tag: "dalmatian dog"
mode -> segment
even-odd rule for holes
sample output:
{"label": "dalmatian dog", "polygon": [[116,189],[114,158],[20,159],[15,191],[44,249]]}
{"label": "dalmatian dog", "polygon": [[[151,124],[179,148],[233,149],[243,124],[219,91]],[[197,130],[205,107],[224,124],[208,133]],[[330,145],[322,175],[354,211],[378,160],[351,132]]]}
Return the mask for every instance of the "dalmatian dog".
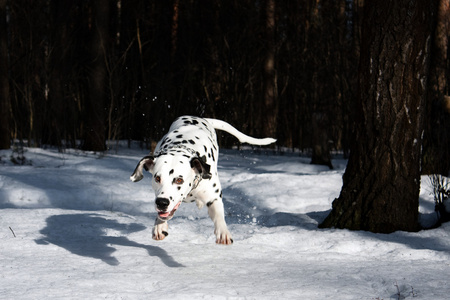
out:
{"label": "dalmatian dog", "polygon": [[243,134],[229,124],[221,120],[187,116],[182,116],[175,120],[171,126],[168,133],[158,142],[152,155],[145,156],[139,162],[130,178],[134,182],[140,181],[143,177],[143,168],[152,174],[152,188],[155,193],[155,203],[157,215],[152,236],[154,240],[163,240],[168,234],[168,226],[167,221],[171,219],[182,202],[195,202],[200,210],[206,203],[208,214],[214,223],[216,239],[216,243],[229,245],[233,243],[233,239],[227,227],[224,216],[224,208],[222,200],[222,192],[217,170],[218,154],[218,147],[215,129],[226,131],[238,138],[241,143],[247,143],[257,145],[267,145],[277,141],[271,138],[257,139]]}

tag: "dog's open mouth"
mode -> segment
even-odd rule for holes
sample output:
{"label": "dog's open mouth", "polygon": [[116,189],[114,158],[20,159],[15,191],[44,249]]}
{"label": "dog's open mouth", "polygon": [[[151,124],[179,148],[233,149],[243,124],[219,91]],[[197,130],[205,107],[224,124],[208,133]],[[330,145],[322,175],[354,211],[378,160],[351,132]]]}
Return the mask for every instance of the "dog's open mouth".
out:
{"label": "dog's open mouth", "polygon": [[172,211],[168,212],[166,212],[158,211],[158,217],[162,220],[167,220],[173,217],[174,214],[181,204],[181,200],[174,208]]}

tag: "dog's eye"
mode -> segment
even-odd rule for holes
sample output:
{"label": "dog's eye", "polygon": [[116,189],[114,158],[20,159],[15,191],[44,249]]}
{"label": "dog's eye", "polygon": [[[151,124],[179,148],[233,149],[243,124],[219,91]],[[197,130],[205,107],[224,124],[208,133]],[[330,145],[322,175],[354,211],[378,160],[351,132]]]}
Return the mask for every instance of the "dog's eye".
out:
{"label": "dog's eye", "polygon": [[156,183],[160,183],[161,181],[161,180],[160,176],[155,176],[155,181]]}
{"label": "dog's eye", "polygon": [[174,183],[180,185],[184,183],[184,180],[181,178],[176,178],[175,180],[174,178]]}

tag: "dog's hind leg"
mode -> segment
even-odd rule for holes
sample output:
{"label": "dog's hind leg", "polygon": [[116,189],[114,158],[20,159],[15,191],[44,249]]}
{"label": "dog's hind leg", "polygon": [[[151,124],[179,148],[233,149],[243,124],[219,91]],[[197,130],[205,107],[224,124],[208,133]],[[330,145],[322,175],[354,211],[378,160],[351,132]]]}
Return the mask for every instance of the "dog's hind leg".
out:
{"label": "dog's hind leg", "polygon": [[163,221],[158,218],[156,218],[153,230],[152,238],[155,240],[163,240],[168,234],[168,225],[167,221]]}
{"label": "dog's hind leg", "polygon": [[224,208],[223,204],[222,199],[218,199],[207,203],[208,209],[208,213],[210,217],[214,223],[215,228],[216,242],[218,244],[224,244],[229,245],[233,243],[232,237],[227,227],[224,216]]}

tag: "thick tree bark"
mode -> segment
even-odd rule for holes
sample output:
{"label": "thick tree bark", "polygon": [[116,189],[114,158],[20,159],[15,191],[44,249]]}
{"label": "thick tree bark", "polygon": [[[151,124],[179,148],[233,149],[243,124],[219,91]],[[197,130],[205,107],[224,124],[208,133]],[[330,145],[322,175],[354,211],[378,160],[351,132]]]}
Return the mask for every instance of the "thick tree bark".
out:
{"label": "thick tree bark", "polygon": [[85,137],[83,147],[84,150],[99,151],[106,151],[106,98],[106,76],[105,54],[108,48],[107,44],[109,40],[109,9],[110,1],[106,0],[98,0],[93,2],[93,14],[91,52],[91,67],[88,86],[88,93],[86,108]]}
{"label": "thick tree bark", "polygon": [[0,0],[0,149],[9,149],[11,141],[10,126],[10,116],[11,112],[8,73],[9,75],[8,60],[7,32],[6,13],[6,0]]}
{"label": "thick tree bark", "polygon": [[356,122],[355,137],[346,171],[343,178],[343,186],[339,197],[333,203],[332,211],[319,227],[332,227],[388,233],[398,230],[414,231],[419,229],[418,220],[418,203],[420,183],[420,164],[423,124],[430,50],[430,43],[437,4],[437,0],[399,1],[391,0],[366,3],[361,46],[361,57],[359,75],[359,97],[358,118]]}

